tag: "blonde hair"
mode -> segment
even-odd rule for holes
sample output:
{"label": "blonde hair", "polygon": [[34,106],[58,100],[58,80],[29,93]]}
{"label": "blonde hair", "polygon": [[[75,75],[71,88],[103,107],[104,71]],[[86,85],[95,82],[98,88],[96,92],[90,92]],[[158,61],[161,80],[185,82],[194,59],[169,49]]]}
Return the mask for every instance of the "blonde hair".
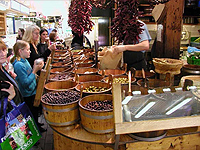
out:
{"label": "blonde hair", "polygon": [[29,43],[25,41],[19,40],[14,44],[13,48],[14,54],[15,55],[11,58],[10,62],[12,63],[16,60],[15,59],[18,61],[19,61],[21,57],[20,58],[19,49],[23,49],[22,50],[27,46],[29,45]]}
{"label": "blonde hair", "polygon": [[22,40],[27,42],[30,43],[35,43],[33,44],[37,45],[39,41],[39,38],[38,41],[34,42],[36,41],[33,41],[33,32],[36,30],[40,31],[40,28],[36,25],[31,25],[26,28],[26,32],[24,34],[22,38]]}

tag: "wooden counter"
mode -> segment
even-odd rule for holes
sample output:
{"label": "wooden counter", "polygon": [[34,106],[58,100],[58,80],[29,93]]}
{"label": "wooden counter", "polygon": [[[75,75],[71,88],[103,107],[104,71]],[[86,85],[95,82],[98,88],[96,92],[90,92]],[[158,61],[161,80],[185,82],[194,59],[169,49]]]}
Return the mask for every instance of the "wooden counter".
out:
{"label": "wooden counter", "polygon": [[[115,145],[115,138],[116,138],[114,133],[104,134],[101,135],[90,133],[84,129],[82,127],[79,123],[75,125],[65,127],[61,127],[51,126],[51,127],[54,131],[54,149],[57,150],[92,150],[113,150]],[[167,132],[167,136],[160,140],[151,142],[140,141],[136,140],[129,136],[129,134],[124,134],[120,135],[118,145],[118,150],[126,150],[124,149],[130,150],[134,149],[135,150],[142,150],[146,149],[151,150],[166,150],[170,149],[183,150],[181,149],[188,150],[196,150],[200,149],[200,128],[196,127],[192,127],[194,128],[185,128],[168,130]]]}

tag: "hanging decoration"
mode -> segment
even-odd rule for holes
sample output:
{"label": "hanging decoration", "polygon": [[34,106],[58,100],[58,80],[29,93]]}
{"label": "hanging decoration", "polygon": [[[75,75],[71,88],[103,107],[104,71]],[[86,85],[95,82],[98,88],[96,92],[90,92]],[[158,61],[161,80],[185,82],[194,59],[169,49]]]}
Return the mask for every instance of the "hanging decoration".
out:
{"label": "hanging decoration", "polygon": [[89,33],[91,31],[94,24],[91,20],[91,16],[92,6],[90,3],[90,1],[80,0],[72,0],[69,8],[68,23],[70,27],[71,27],[74,32],[79,34],[79,36],[83,35],[84,32]]}
{"label": "hanging decoration", "polygon": [[163,4],[170,1],[171,0],[149,0],[149,3],[154,5]]}
{"label": "hanging decoration", "polygon": [[115,0],[91,0],[92,5],[97,8],[104,9],[113,7],[113,6],[115,2]]}
{"label": "hanging decoration", "polygon": [[139,21],[138,20],[139,12],[138,8],[139,4],[138,0],[118,0],[117,4],[117,8],[115,14],[116,15],[113,19],[112,21],[113,25],[111,27],[111,35],[113,39],[114,37],[114,42],[118,42],[118,44],[123,42],[125,44],[133,43],[137,43],[139,40],[139,35],[143,30],[141,27],[144,25]]}

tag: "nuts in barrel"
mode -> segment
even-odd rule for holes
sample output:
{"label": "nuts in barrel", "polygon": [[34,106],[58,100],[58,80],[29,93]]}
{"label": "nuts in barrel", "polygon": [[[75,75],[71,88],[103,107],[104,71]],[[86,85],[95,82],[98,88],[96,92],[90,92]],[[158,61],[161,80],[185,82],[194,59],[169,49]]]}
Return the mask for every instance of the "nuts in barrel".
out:
{"label": "nuts in barrel", "polygon": [[75,101],[79,99],[80,97],[80,92],[79,92],[72,90],[66,90],[68,91],[56,92],[51,92],[47,93],[42,96],[42,101],[47,103],[50,104],[67,104]]}
{"label": "nuts in barrel", "polygon": [[93,101],[89,102],[85,105],[83,106],[86,108],[92,110],[98,110],[102,111],[107,110],[113,110],[113,105],[111,100],[105,100],[103,101]]}

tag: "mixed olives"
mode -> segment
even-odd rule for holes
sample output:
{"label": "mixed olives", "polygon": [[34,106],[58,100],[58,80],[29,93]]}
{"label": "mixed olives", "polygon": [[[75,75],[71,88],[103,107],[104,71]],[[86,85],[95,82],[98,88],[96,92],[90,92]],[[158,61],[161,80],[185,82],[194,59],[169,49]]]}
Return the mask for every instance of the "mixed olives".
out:
{"label": "mixed olives", "polygon": [[73,75],[69,73],[70,74],[57,74],[50,79],[52,80],[67,80],[73,78]]}
{"label": "mixed olives", "polygon": [[100,87],[92,86],[88,86],[90,87],[86,87],[84,90],[83,88],[83,92],[102,92],[106,90],[108,90],[108,88],[106,87]]}
{"label": "mixed olives", "polygon": [[86,108],[92,110],[97,110],[101,111],[108,110],[113,110],[113,107],[112,100],[105,100],[103,101],[93,101],[89,102],[85,105],[83,106]]}
{"label": "mixed olives", "polygon": [[80,97],[80,92],[72,90],[66,90],[68,91],[56,92],[51,92],[47,93],[42,96],[42,101],[47,103],[50,104],[67,104],[75,101],[79,99]]}

